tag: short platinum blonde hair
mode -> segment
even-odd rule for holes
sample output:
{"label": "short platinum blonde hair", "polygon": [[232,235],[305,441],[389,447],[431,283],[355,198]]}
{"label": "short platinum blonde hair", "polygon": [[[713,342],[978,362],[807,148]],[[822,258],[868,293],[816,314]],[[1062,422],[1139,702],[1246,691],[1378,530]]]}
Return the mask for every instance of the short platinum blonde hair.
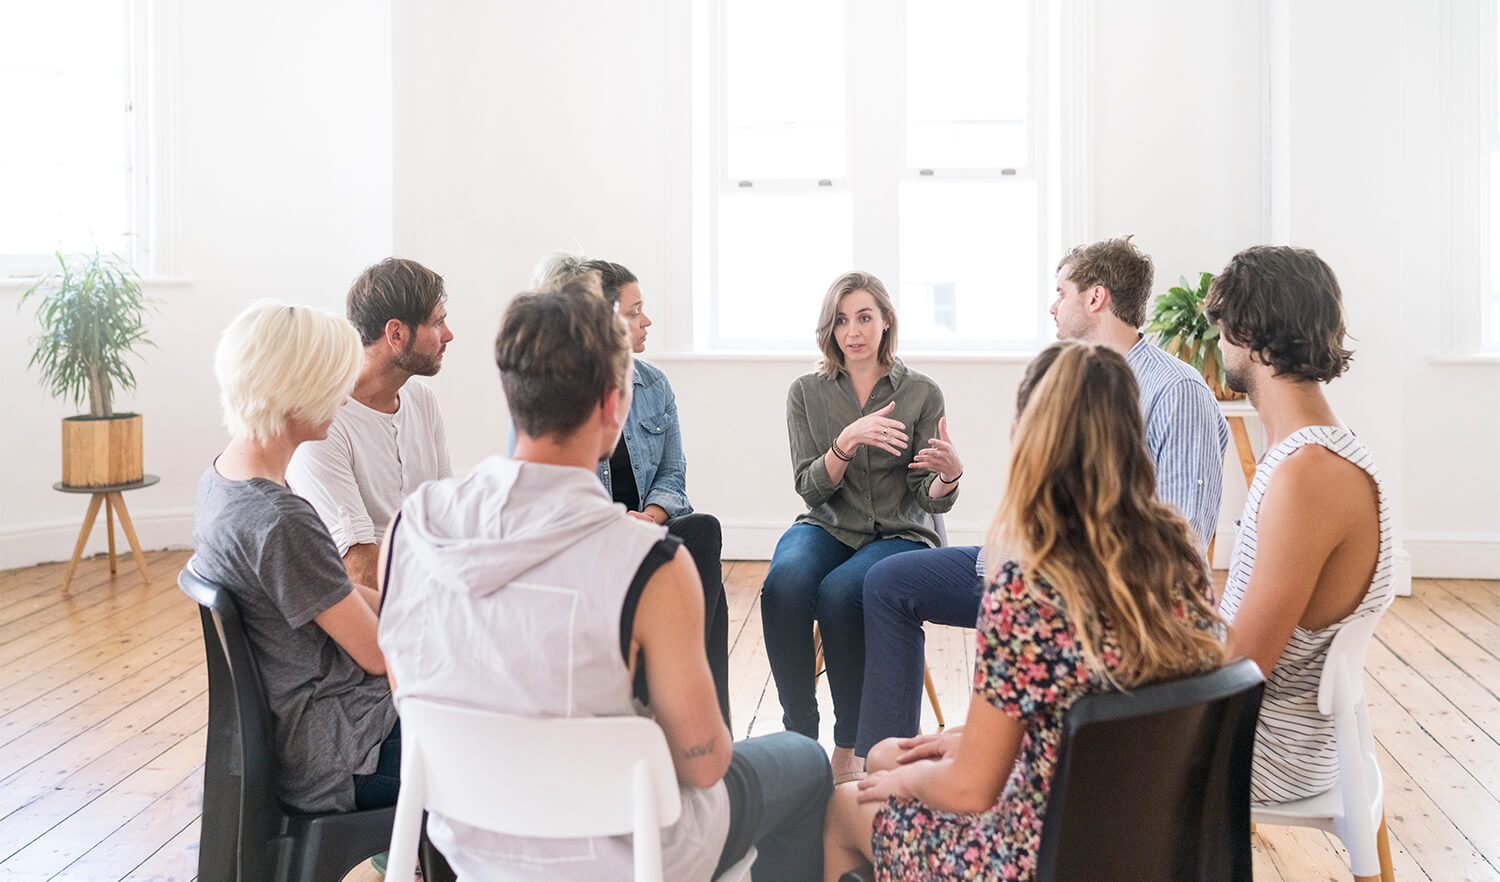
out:
{"label": "short platinum blonde hair", "polygon": [[604,293],[599,264],[580,254],[559,251],[549,255],[541,261],[533,271],[532,286],[533,291],[559,290],[574,282],[580,283],[602,297]]}
{"label": "short platinum blonde hair", "polygon": [[344,318],[316,309],[261,300],[242,311],[222,334],[215,355],[215,372],[219,385],[224,422],[234,439],[267,442],[283,434],[290,414],[315,424],[331,419],[353,388],[361,362],[362,350],[358,333]]}

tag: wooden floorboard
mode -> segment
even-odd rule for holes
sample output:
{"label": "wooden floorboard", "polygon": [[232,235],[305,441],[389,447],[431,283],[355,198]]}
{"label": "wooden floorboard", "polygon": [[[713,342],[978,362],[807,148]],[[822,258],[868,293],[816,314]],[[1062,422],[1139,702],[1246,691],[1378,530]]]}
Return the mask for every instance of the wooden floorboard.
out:
{"label": "wooden floorboard", "polygon": [[[193,880],[196,871],[204,730],[208,710],[197,609],[174,586],[187,551],[147,552],[153,582],[146,586],[127,557],[114,576],[99,556],[83,562],[67,596],[60,591],[65,564],[48,564],[0,573],[0,880]],[[1368,700],[1387,790],[1387,808],[1397,880],[1500,880],[1500,582],[1475,580],[1418,580],[1413,598],[1399,598],[1378,629],[1366,670]],[[731,645],[731,706],[736,737],[779,731],[781,714],[762,636],[758,598],[765,562],[725,562]],[[1251,839],[1258,882],[1350,879],[1346,852],[1333,836],[1312,830],[1261,826]],[[927,656],[948,726],[961,724],[968,709],[974,658],[972,629],[927,627]],[[825,747],[831,748],[832,710],[825,677],[818,686]],[[923,728],[937,726],[931,707],[923,701]],[[353,871],[350,880],[374,879],[366,866]]]}

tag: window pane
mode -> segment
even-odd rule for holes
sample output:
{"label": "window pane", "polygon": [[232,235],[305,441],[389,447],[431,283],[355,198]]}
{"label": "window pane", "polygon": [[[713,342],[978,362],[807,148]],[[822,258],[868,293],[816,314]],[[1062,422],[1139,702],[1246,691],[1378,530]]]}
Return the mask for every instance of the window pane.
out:
{"label": "window pane", "polygon": [[1029,157],[1030,31],[1027,0],[908,0],[906,5],[907,163],[913,168],[985,168],[1026,166]]}
{"label": "window pane", "polygon": [[725,5],[727,173],[731,179],[795,178],[800,179],[835,178],[845,176],[845,12],[842,0],[729,0]]}
{"label": "window pane", "polygon": [[812,345],[820,302],[832,280],[852,268],[852,217],[850,196],[843,192],[822,193],[727,193],[720,201],[717,293],[718,311],[715,335],[721,341],[782,342]]}
{"label": "window pane", "polygon": [[0,144],[0,252],[4,254],[49,254],[55,249],[83,250],[96,241],[101,249],[129,253],[126,236],[131,226],[131,148],[129,124],[127,3],[116,0],[59,0],[45,3],[16,3],[7,5],[7,30],[12,36],[0,57],[0,117],[10,122]]}
{"label": "window pane", "polygon": [[1490,237],[1489,290],[1481,305],[1481,344],[1487,352],[1500,350],[1500,150],[1491,154],[1489,228]]}
{"label": "window pane", "polygon": [[902,343],[969,344],[988,342],[1030,342],[1043,332],[1040,326],[1044,285],[1039,277],[1037,187],[1032,181],[1017,180],[985,183],[905,182],[901,188],[901,224],[899,308]]}

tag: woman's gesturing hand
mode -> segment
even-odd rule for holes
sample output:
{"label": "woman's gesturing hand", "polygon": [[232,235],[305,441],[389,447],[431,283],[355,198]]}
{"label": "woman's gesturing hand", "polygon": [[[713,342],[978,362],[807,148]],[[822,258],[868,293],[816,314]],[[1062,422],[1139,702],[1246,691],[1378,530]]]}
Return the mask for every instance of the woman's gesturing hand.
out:
{"label": "woman's gesturing hand", "polygon": [[937,473],[940,479],[950,483],[956,480],[963,472],[963,465],[947,431],[946,416],[939,420],[939,438],[929,439],[929,446],[918,451],[909,467],[913,469],[926,469]]}
{"label": "woman's gesturing hand", "polygon": [[846,426],[837,440],[838,446],[848,454],[852,454],[858,445],[871,445],[897,456],[908,446],[909,437],[904,432],[905,424],[888,417],[896,405],[893,401],[884,407]]}

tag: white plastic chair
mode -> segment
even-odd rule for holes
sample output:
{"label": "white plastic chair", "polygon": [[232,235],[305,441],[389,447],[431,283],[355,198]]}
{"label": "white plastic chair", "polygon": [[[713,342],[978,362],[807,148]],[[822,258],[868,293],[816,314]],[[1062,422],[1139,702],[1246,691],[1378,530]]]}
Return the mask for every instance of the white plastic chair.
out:
{"label": "white plastic chair", "polygon": [[[676,822],[681,810],[677,779],[664,734],[657,724],[643,717],[528,718],[409,697],[399,702],[402,736],[401,784],[389,852],[388,868],[414,867],[424,808],[470,826],[511,835],[544,838],[581,838],[633,834],[634,875],[637,882],[663,882],[660,827]],[[748,877],[757,852],[754,848],[717,878],[716,882],[737,882]],[[414,877],[397,874],[390,879]]]}
{"label": "white plastic chair", "polygon": [[1352,873],[1358,882],[1394,882],[1383,804],[1383,782],[1375,751],[1372,731],[1363,694],[1363,669],[1368,647],[1381,614],[1374,614],[1344,625],[1332,640],[1320,679],[1318,698],[1319,712],[1333,715],[1339,771],[1339,783],[1322,794],[1293,802],[1273,804],[1252,804],[1252,821],[1257,824],[1304,826],[1325,830],[1338,836],[1349,852]]}

